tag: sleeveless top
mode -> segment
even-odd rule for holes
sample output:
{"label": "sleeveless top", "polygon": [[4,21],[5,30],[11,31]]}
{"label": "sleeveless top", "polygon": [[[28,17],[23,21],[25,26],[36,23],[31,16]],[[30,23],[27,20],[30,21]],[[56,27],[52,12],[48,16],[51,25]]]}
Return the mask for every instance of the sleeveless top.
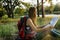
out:
{"label": "sleeveless top", "polygon": [[[30,26],[26,24],[25,27],[25,32],[26,34],[30,34],[30,37],[32,34],[32,37],[36,35],[38,33],[34,31]],[[29,17],[27,17],[26,23],[27,21]]]}

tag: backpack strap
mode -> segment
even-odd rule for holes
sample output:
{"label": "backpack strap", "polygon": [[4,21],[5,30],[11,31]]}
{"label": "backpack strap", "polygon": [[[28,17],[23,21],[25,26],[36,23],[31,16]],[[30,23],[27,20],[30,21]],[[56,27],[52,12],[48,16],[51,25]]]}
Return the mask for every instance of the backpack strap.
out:
{"label": "backpack strap", "polygon": [[24,20],[23,16],[18,22],[17,27],[18,25],[18,27],[19,32],[21,28],[24,21]]}
{"label": "backpack strap", "polygon": [[24,31],[25,35],[24,39],[26,39],[26,31],[25,33],[26,27],[26,22],[28,18],[29,17],[24,17]]}
{"label": "backpack strap", "polygon": [[24,17],[24,23],[26,27],[26,22],[29,17]]}

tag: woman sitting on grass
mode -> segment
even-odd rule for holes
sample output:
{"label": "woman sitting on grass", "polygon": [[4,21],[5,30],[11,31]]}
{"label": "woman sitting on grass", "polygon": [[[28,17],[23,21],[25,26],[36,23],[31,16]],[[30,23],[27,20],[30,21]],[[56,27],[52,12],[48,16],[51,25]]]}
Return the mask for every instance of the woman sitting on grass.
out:
{"label": "woman sitting on grass", "polygon": [[[40,26],[38,26],[36,22],[37,22],[37,9],[34,7],[30,7],[29,11],[28,18],[26,21],[26,29],[28,32],[27,33],[31,35],[27,35],[28,38],[25,40],[29,39],[27,40],[34,40],[32,39],[37,40],[41,40],[43,36],[45,36],[50,29],[51,31],[52,27],[48,24],[49,25],[45,25],[50,27],[44,28],[46,26],[42,27],[41,29]],[[36,37],[38,39],[33,39]],[[32,36],[32,37],[28,37],[30,36]],[[25,36],[25,38],[26,38],[26,37]]]}

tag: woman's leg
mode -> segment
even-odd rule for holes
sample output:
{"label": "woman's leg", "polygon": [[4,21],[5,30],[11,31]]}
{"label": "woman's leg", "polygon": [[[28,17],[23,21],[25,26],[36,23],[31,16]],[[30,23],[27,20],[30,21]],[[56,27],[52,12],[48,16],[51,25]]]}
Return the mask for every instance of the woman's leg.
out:
{"label": "woman's leg", "polygon": [[43,32],[38,32],[36,36],[36,38],[37,40],[41,40],[51,32],[49,31],[41,31]]}

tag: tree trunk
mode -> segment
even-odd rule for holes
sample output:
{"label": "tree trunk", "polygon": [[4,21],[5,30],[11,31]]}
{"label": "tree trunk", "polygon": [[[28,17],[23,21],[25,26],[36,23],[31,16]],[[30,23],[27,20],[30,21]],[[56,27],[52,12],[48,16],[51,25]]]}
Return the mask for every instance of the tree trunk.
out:
{"label": "tree trunk", "polygon": [[44,15],[44,9],[43,4],[43,0],[42,1],[42,18],[46,17]]}
{"label": "tree trunk", "polygon": [[11,12],[9,8],[8,7],[7,12],[8,18],[11,18]]}
{"label": "tree trunk", "polygon": [[13,5],[11,5],[11,6],[11,14],[13,19],[14,17],[13,9],[14,9]]}
{"label": "tree trunk", "polygon": [[14,18],[13,10],[11,11],[12,15],[12,18]]}
{"label": "tree trunk", "polygon": [[37,14],[39,18],[39,0],[37,0]]}

